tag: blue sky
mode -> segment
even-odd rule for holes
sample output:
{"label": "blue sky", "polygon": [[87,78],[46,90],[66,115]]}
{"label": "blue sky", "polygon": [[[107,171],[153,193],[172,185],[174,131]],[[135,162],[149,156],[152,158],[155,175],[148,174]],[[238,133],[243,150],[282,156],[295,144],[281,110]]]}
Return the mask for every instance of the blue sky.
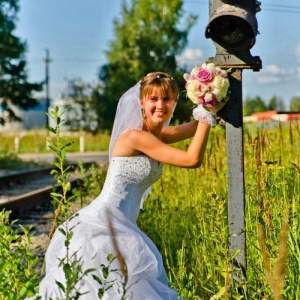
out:
{"label": "blue sky", "polygon": [[[97,73],[100,66],[106,63],[105,51],[108,49],[109,41],[113,39],[113,19],[119,16],[122,0],[20,0],[20,10],[15,34],[27,42],[28,47],[27,56],[27,68],[30,81],[39,81],[45,79],[45,48],[49,49],[51,59],[50,68],[50,97],[54,102],[65,89],[67,79],[80,78],[87,82],[97,81]],[[290,0],[285,4],[280,0],[261,0],[261,7],[262,11],[257,14],[259,34],[256,39],[256,43],[251,50],[252,55],[260,56],[264,67],[259,73],[248,70],[243,70],[243,97],[253,97],[258,95],[267,101],[273,96],[281,97],[285,103],[287,108],[291,97],[300,95],[300,5],[299,0]],[[191,31],[188,45],[180,60],[191,67],[196,64],[202,64],[210,57],[215,55],[215,48],[211,40],[205,38],[204,33],[209,17],[208,8],[209,0],[184,0],[184,8],[187,13],[193,13],[198,15],[198,21]]]}

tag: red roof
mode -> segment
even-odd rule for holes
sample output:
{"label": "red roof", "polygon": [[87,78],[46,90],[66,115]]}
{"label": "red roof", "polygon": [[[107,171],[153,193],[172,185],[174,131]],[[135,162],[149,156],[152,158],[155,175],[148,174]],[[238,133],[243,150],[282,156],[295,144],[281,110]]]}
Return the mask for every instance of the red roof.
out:
{"label": "red roof", "polygon": [[298,112],[293,113],[293,112],[278,113],[276,110],[269,110],[271,111],[257,112],[256,112],[250,115],[256,117],[256,121],[267,121],[274,120],[289,121],[296,120],[300,119],[300,113]]}
{"label": "red roof", "polygon": [[270,110],[272,111],[256,112],[251,114],[251,116],[253,116],[257,117],[257,121],[263,121],[272,120],[272,116],[277,114],[277,111],[275,110]]}

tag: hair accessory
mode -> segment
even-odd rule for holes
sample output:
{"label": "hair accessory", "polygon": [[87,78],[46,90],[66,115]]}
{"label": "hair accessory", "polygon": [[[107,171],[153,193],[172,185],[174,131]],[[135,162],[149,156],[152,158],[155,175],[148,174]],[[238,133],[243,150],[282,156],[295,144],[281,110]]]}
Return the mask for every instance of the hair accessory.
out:
{"label": "hair accessory", "polygon": [[157,75],[156,78],[159,79],[160,77],[160,75]]}
{"label": "hair accessory", "polygon": [[197,107],[193,109],[193,116],[195,120],[197,120],[202,123],[205,123],[213,127],[217,124],[216,117],[216,113],[206,110],[202,105],[198,105]]}

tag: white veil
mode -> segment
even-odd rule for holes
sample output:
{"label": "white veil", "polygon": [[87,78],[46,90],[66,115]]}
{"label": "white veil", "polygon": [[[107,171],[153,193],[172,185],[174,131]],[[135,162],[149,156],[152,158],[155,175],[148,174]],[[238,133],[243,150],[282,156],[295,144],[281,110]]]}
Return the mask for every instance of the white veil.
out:
{"label": "white veil", "polygon": [[[110,162],[113,149],[116,142],[120,135],[127,131],[131,129],[137,129],[142,130],[143,124],[143,120],[140,102],[139,100],[140,96],[140,80],[136,85],[132,87],[126,92],[121,97],[118,104],[115,117],[113,128],[110,141],[109,150],[109,160]],[[164,126],[168,126],[170,122],[171,118],[165,122]],[[177,105],[175,103],[173,111]]]}
{"label": "white veil", "polygon": [[[112,132],[110,141],[109,150],[109,162],[112,157],[112,152],[116,142],[120,135],[131,129],[137,129],[142,130],[143,124],[143,120],[141,107],[139,99],[140,97],[140,80],[136,85],[132,87],[124,94],[121,97],[118,104]],[[143,203],[151,192],[151,185],[144,193],[141,200],[141,208],[143,207]],[[168,126],[172,117],[172,115],[164,124],[164,126]],[[175,103],[173,110],[173,112],[176,106]]]}
{"label": "white veil", "polygon": [[142,129],[143,123],[141,108],[139,101],[140,89],[140,81],[135,86],[131,87],[126,93],[122,95],[119,101],[116,112],[113,128],[110,141],[109,150],[109,160],[111,160],[112,151],[116,142],[120,135],[130,129]]}

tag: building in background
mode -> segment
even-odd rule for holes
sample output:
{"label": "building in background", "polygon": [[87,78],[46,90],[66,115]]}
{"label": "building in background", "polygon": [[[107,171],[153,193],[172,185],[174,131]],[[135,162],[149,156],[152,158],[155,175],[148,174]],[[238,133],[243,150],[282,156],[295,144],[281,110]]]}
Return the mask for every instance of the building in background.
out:
{"label": "building in background", "polygon": [[[0,132],[13,131],[27,130],[34,129],[44,129],[47,123],[48,116],[46,113],[46,99],[38,99],[38,104],[33,108],[26,110],[21,109],[15,106],[12,107],[16,114],[21,120],[20,122],[6,122],[4,126],[0,125]],[[7,113],[2,110],[0,105],[0,115]]]}
{"label": "building in background", "polygon": [[269,110],[271,111],[256,112],[252,114],[250,115],[252,116],[245,116],[243,117],[243,121],[247,123],[252,122],[252,123],[263,122],[282,121],[280,122],[300,121],[300,112],[291,112],[283,111]]}

